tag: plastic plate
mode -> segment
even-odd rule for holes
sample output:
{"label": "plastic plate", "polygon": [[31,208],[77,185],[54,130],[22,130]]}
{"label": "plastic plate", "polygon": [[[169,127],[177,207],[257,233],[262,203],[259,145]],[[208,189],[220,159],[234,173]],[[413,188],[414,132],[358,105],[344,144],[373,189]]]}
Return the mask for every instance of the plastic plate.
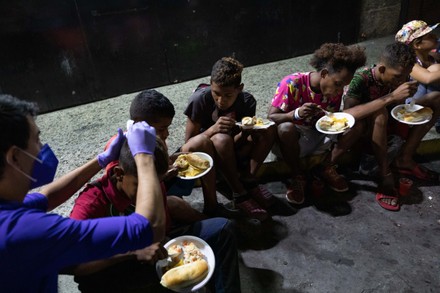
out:
{"label": "plastic plate", "polygon": [[[215,257],[213,251],[209,245],[202,239],[197,237],[188,235],[177,237],[167,242],[164,246],[167,250],[171,245],[176,244],[180,244],[184,241],[188,241],[192,242],[199,248],[208,264],[208,273],[204,279],[198,283],[184,288],[178,289],[173,289],[173,291],[180,292],[194,292],[204,287],[212,276],[215,268]],[[160,266],[156,264],[156,269],[159,279],[161,279],[163,274]]]}
{"label": "plastic plate", "polygon": [[[248,128],[251,129],[265,129],[269,127],[270,126],[276,124],[272,121],[267,119],[263,119],[263,125],[253,125],[253,127]],[[242,128],[246,128],[246,126],[243,126],[241,122],[236,122],[236,126],[237,125]]]}
{"label": "plastic plate", "polygon": [[329,119],[329,116],[325,115],[323,116],[317,121],[315,126],[318,131],[325,134],[330,134],[330,135],[343,133],[346,129],[353,127],[355,123],[355,121],[354,117],[350,114],[342,112],[336,112],[331,115],[332,116],[333,116],[337,118],[338,119],[345,118],[349,121],[347,121],[348,127],[338,131],[331,131],[322,129],[320,126],[321,121],[328,119]]}
{"label": "plastic plate", "polygon": [[[409,104],[402,104],[394,107],[391,111],[391,116],[398,121],[405,124],[412,125],[417,125],[424,124],[430,121],[432,117],[432,115],[429,115],[427,116],[423,119],[419,121],[409,122],[411,121],[405,121],[400,113],[398,112],[407,107],[409,107]],[[414,104],[414,111],[418,110],[425,107],[420,105]]]}
{"label": "plastic plate", "polygon": [[210,165],[210,167],[202,172],[198,174],[195,176],[189,177],[185,177],[177,175],[177,177],[182,179],[185,180],[191,180],[199,178],[203,176],[209,172],[213,166],[213,160],[211,156],[205,153],[201,152],[193,152],[192,154],[198,155],[200,157],[209,161]]}

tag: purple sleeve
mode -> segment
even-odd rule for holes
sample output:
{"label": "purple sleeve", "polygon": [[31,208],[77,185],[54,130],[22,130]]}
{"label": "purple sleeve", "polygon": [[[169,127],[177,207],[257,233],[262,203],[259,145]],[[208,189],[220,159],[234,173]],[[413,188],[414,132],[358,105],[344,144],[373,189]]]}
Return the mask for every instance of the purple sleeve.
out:
{"label": "purple sleeve", "polygon": [[23,203],[26,207],[38,209],[45,211],[47,211],[48,207],[48,201],[47,197],[39,193],[29,193],[31,194],[27,194],[23,202]]}
{"label": "purple sleeve", "polygon": [[37,270],[42,274],[55,271],[76,264],[109,257],[121,253],[146,247],[152,243],[153,233],[150,224],[147,219],[136,213],[123,217],[113,217],[80,221],[62,217],[55,214],[45,213],[36,209],[20,208],[9,215],[7,220],[1,225],[2,235],[8,240],[4,243],[7,254],[1,256],[5,263],[20,263],[19,267],[13,269],[20,273],[31,273]]}

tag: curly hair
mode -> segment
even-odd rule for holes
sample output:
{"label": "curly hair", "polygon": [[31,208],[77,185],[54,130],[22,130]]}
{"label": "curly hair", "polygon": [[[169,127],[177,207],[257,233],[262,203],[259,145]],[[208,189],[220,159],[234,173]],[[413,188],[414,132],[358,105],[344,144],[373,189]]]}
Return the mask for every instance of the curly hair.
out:
{"label": "curly hair", "polygon": [[314,67],[318,72],[325,68],[331,73],[339,72],[344,68],[353,73],[360,67],[365,65],[366,61],[365,48],[358,46],[346,46],[340,43],[324,43],[320,48],[315,51],[311,60],[310,61],[310,65]]}
{"label": "curly hair", "polygon": [[[156,171],[159,177],[160,176],[166,173],[169,167],[168,163],[169,159],[167,149],[165,143],[156,135],[156,146],[154,152],[154,156],[155,158],[154,162]],[[130,175],[137,176],[137,169],[135,161],[133,156],[131,152],[127,141],[125,141],[121,149],[119,157],[119,164],[124,170],[125,174]]]}
{"label": "curly hair", "polygon": [[212,69],[211,76],[211,83],[215,83],[218,85],[223,87],[228,86],[232,86],[236,87],[240,86],[241,82],[241,76],[243,69],[243,65],[237,60],[232,57],[223,57],[215,63]]}
{"label": "curly hair", "polygon": [[387,66],[395,69],[401,67],[408,69],[412,68],[416,62],[416,55],[414,49],[410,46],[406,44],[398,42],[394,42],[386,46],[381,55],[380,60],[383,63]]}
{"label": "curly hair", "polygon": [[38,111],[38,107],[35,103],[24,101],[10,95],[0,95],[0,173],[0,177],[2,179],[5,165],[5,154],[11,146],[15,145],[23,149],[27,148],[30,132],[30,127],[28,119],[28,116],[35,117]]}
{"label": "curly hair", "polygon": [[175,109],[173,105],[168,98],[161,93],[152,89],[141,91],[138,95],[137,94],[131,103],[130,108],[130,119],[137,121],[145,121],[148,123],[157,122],[161,118],[173,118],[175,114]]}

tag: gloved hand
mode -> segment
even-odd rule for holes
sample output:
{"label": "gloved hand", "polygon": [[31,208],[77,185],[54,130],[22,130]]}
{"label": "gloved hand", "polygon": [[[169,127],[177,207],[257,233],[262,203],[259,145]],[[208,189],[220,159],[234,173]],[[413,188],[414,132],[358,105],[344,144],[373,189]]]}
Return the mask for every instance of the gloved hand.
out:
{"label": "gloved hand", "polygon": [[118,133],[116,137],[110,144],[106,150],[98,155],[97,158],[98,162],[101,167],[101,168],[105,168],[109,163],[113,161],[118,160],[121,148],[126,138],[125,137],[123,133],[122,129],[118,128]]}
{"label": "gloved hand", "polygon": [[150,126],[144,121],[135,123],[131,126],[126,134],[129,146],[133,156],[139,153],[154,154],[156,143],[156,132],[154,128]]}

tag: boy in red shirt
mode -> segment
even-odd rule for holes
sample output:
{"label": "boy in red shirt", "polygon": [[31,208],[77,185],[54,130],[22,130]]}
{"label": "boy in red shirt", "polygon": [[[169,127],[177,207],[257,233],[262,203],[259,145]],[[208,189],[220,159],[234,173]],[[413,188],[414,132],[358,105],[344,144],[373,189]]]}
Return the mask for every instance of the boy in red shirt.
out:
{"label": "boy in red shirt", "polygon": [[[93,183],[87,185],[77,198],[70,217],[80,220],[102,217],[130,214],[134,207],[137,189],[137,178],[136,165],[127,144],[122,147],[118,162],[113,162],[111,167],[107,171],[105,175]],[[127,292],[134,290],[149,288],[155,292],[167,291],[159,285],[159,281],[153,265],[164,253],[162,245],[156,243],[136,253],[145,253],[150,255],[150,264],[143,264],[133,259],[133,254],[122,255],[99,262],[84,264],[76,269],[76,280],[79,284],[79,289],[85,292],[107,291],[113,291]],[[167,235],[171,238],[182,235],[193,235],[204,239],[212,248],[216,257],[216,265],[212,284],[218,291],[225,290],[229,292],[240,292],[240,286],[237,257],[237,250],[231,223],[225,218],[213,218],[193,223],[189,226],[181,225],[186,223],[172,223],[166,206],[167,198],[164,185],[162,184],[163,197],[167,216]],[[168,156],[165,144],[158,137],[154,154],[156,170],[159,176],[164,174],[168,169]]]}

